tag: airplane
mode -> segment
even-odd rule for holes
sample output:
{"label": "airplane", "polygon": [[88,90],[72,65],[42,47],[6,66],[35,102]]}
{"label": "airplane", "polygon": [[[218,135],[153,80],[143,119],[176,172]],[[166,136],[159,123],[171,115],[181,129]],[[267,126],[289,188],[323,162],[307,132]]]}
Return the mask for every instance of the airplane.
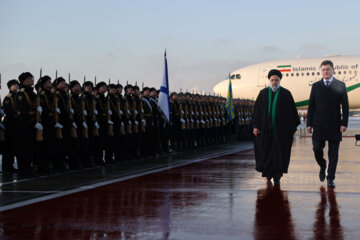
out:
{"label": "airplane", "polygon": [[[351,56],[327,55],[322,58],[291,59],[272,61],[256,64],[239,69],[229,74],[232,84],[233,98],[251,99],[255,100],[260,90],[270,85],[267,76],[270,69],[277,69],[281,71],[283,75],[280,85],[291,91],[297,107],[307,108],[312,84],[322,79],[320,68],[321,61],[330,60],[334,63],[334,77],[339,80],[344,82],[348,93],[349,103],[349,107],[352,109],[360,108],[360,56]],[[226,97],[229,83],[229,77],[215,85],[213,89],[216,94]]]}

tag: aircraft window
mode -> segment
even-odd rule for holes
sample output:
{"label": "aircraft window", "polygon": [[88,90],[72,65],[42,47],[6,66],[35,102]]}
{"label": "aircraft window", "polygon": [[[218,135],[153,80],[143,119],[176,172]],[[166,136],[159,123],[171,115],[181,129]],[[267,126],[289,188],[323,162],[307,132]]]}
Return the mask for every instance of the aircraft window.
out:
{"label": "aircraft window", "polygon": [[315,74],[315,72],[312,72],[312,76],[316,75]]}
{"label": "aircraft window", "polygon": [[349,74],[352,74],[352,71],[350,69]]}
{"label": "aircraft window", "polygon": [[301,73],[301,76],[304,76],[304,73]]}
{"label": "aircraft window", "polygon": [[338,73],[340,76],[341,72],[341,71],[339,71]]}
{"label": "aircraft window", "polygon": [[296,73],[296,76],[299,76],[299,73]]}
{"label": "aircraft window", "polygon": [[346,71],[344,71],[344,74],[346,74]]}
{"label": "aircraft window", "polygon": [[310,74],[308,71],[306,75],[309,76]]}
{"label": "aircraft window", "polygon": [[241,75],[240,74],[236,74],[236,79],[241,79]]}
{"label": "aircraft window", "polygon": [[320,75],[320,72],[317,72],[317,75]]}
{"label": "aircraft window", "polygon": [[231,79],[234,79],[235,77],[235,75],[231,75]]}
{"label": "aircraft window", "polygon": [[336,74],[335,70],[334,72],[334,76]]}
{"label": "aircraft window", "polygon": [[292,72],[291,74],[292,78],[294,75]]}
{"label": "aircraft window", "polygon": [[290,74],[286,73],[286,77],[290,76],[288,75]]}

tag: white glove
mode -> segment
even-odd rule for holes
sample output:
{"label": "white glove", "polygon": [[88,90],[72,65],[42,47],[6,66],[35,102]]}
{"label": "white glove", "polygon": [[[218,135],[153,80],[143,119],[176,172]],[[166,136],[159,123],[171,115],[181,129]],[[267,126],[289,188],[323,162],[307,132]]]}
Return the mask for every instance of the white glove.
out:
{"label": "white glove", "polygon": [[55,126],[55,128],[59,128],[62,129],[63,127],[64,126],[59,123],[56,123]]}
{"label": "white glove", "polygon": [[98,130],[100,127],[97,121],[94,123],[94,125]]}
{"label": "white glove", "polygon": [[88,129],[88,126],[86,122],[84,120],[83,124],[82,124],[85,129]]}
{"label": "white glove", "polygon": [[61,114],[61,112],[59,108],[55,108],[57,109],[55,111],[59,114]]}
{"label": "white glove", "polygon": [[135,125],[139,125],[139,122],[135,120]]}
{"label": "white glove", "polygon": [[135,110],[134,111],[135,116],[139,113],[137,112],[139,111]]}
{"label": "white glove", "polygon": [[70,111],[73,115],[74,113],[74,111],[72,107],[70,110]]}
{"label": "white glove", "polygon": [[121,114],[119,115],[123,115],[123,111],[121,109],[119,113]]}
{"label": "white glove", "polygon": [[132,125],[131,121],[129,120],[128,122],[130,126]]}
{"label": "white glove", "polygon": [[194,121],[195,120],[191,119],[191,122],[194,123]]}
{"label": "white glove", "polygon": [[131,114],[129,109],[128,111],[127,109],[127,113],[130,115]]}
{"label": "white glove", "polygon": [[197,111],[196,113],[197,117],[199,114]]}
{"label": "white glove", "polygon": [[192,115],[194,115],[194,112],[192,110]]}
{"label": "white glove", "polygon": [[121,122],[121,126],[124,126],[124,124],[125,123]]}
{"label": "white glove", "polygon": [[115,124],[110,120],[109,119],[107,123],[111,125]]}
{"label": "white glove", "polygon": [[187,122],[183,119],[181,119],[180,121],[181,123],[185,123]]}
{"label": "white glove", "polygon": [[205,124],[205,121],[201,120],[201,123],[204,124]]}
{"label": "white glove", "polygon": [[[39,130],[42,131],[43,131],[43,127],[42,124],[38,123],[36,123],[34,127]],[[2,127],[1,126],[1,128],[2,128]]]}
{"label": "white glove", "polygon": [[144,110],[142,108],[141,112],[144,113]]}
{"label": "white glove", "polygon": [[109,108],[108,112],[108,116],[109,114],[111,117],[112,113],[112,112]]}
{"label": "white glove", "polygon": [[201,115],[204,115],[204,112],[201,112]]}
{"label": "white glove", "polygon": [[41,115],[42,111],[42,108],[43,107],[39,106],[38,105],[37,110]]}
{"label": "white glove", "polygon": [[94,110],[94,114],[97,115],[98,115],[98,112],[95,108]]}
{"label": "white glove", "polygon": [[73,122],[72,125],[76,130],[77,128],[77,126],[75,122]]}
{"label": "white glove", "polygon": [[181,114],[184,114],[184,111],[182,109]]}
{"label": "white glove", "polygon": [[142,124],[143,122],[144,126],[146,126],[146,122],[143,118],[142,120]]}
{"label": "white glove", "polygon": [[87,111],[85,109],[83,112],[84,117],[85,116],[87,116]]}

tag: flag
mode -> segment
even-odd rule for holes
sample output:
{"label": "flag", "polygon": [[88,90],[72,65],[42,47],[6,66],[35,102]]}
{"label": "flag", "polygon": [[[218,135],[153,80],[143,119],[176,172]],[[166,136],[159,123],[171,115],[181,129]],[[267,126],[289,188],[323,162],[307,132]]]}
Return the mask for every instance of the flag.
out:
{"label": "flag", "polygon": [[226,103],[227,123],[233,120],[235,118],[234,111],[233,97],[232,92],[232,87],[230,75],[229,76],[229,82],[227,98]]}
{"label": "flag", "polygon": [[167,60],[166,56],[166,52],[165,50],[164,59],[164,73],[162,85],[160,87],[160,92],[158,104],[160,109],[161,109],[163,114],[168,122],[170,121],[170,111],[169,96],[169,92],[168,73]]}
{"label": "flag", "polygon": [[280,72],[291,72],[291,65],[280,65],[278,66],[277,67]]}

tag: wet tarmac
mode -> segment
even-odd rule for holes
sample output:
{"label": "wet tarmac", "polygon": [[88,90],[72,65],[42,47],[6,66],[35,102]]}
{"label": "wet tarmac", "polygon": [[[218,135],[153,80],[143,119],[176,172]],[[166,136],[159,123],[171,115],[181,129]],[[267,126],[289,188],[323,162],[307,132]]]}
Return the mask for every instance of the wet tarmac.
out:
{"label": "wet tarmac", "polygon": [[295,138],[289,172],[283,177],[280,188],[267,183],[254,168],[254,157],[253,150],[239,150],[239,145],[249,143],[237,143],[226,147],[228,151],[235,149],[235,153],[214,157],[201,161],[196,161],[197,155],[193,154],[194,163],[173,168],[169,166],[161,171],[153,171],[148,174],[44,201],[0,212],[0,239],[176,239],[183,240],[196,239],[330,239],[360,239],[360,212],[359,208],[360,196],[360,147],[355,147],[353,138],[344,138],[340,146],[340,152],[335,189],[327,189],[326,184],[319,181],[318,176],[319,169],[313,157],[311,138]]}

